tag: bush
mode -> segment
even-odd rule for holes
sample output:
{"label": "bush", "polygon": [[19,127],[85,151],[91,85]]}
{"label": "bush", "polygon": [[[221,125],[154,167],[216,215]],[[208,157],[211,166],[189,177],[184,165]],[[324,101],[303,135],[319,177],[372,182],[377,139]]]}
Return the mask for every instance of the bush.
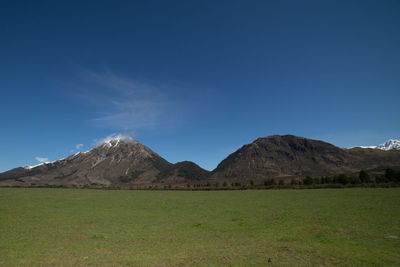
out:
{"label": "bush", "polygon": [[313,180],[310,176],[306,176],[303,180],[303,184],[305,185],[309,185],[313,184]]}
{"label": "bush", "polygon": [[358,184],[362,181],[358,178],[360,177],[350,177],[350,183],[353,184]]}
{"label": "bush", "polygon": [[313,181],[314,184],[320,184],[321,182],[322,181],[318,178],[314,178]]}
{"label": "bush", "polygon": [[378,176],[375,178],[375,182],[378,183],[386,183],[388,182],[388,178],[387,180],[386,176]]}
{"label": "bush", "polygon": [[347,184],[351,181],[349,179],[345,174],[341,174],[336,177],[334,178],[336,178],[336,182],[340,184],[346,185]]}
{"label": "bush", "polygon": [[369,183],[371,181],[369,176],[367,172],[363,170],[361,170],[359,174],[359,178],[361,183]]}
{"label": "bush", "polygon": [[385,178],[389,181],[396,182],[400,182],[400,171],[396,171],[392,169],[389,168],[385,170]]}
{"label": "bush", "polygon": [[276,183],[274,179],[267,179],[269,180],[264,180],[264,186],[267,186],[276,185]]}

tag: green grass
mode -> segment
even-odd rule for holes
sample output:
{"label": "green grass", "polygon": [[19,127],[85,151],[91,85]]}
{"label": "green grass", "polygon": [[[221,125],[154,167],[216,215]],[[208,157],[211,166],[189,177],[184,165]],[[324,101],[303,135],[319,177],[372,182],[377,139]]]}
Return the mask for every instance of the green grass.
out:
{"label": "green grass", "polygon": [[224,265],[245,266],[400,266],[400,189],[352,189],[217,191],[131,191],[59,189],[0,188],[0,265],[11,266],[15,265],[36,266],[60,265],[65,266],[128,266],[220,266]]}

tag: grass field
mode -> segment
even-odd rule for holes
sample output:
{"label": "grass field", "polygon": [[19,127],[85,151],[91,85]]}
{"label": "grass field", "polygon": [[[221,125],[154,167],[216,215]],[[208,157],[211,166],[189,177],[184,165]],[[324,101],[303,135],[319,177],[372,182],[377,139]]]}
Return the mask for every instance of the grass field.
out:
{"label": "grass field", "polygon": [[32,266],[60,265],[65,266],[185,266],[189,265],[202,266],[333,266],[400,266],[400,189],[355,189],[228,191],[131,191],[58,189],[0,188],[0,265],[5,266],[21,265]]}

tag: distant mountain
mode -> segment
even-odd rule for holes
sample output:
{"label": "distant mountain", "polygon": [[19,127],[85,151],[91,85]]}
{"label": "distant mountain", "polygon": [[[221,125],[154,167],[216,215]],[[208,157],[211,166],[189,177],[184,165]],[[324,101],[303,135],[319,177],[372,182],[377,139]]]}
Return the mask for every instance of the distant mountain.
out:
{"label": "distant mountain", "polygon": [[63,159],[50,163],[46,163],[31,167],[20,167],[0,174],[0,186],[42,186],[107,187],[132,188],[153,185],[161,185],[192,183],[204,183],[204,181],[226,181],[276,179],[289,179],[293,177],[332,175],[357,172],[362,169],[367,170],[391,167],[400,167],[400,150],[394,150],[398,143],[393,140],[384,144],[385,149],[367,149],[361,148],[343,149],[322,141],[289,135],[276,135],[257,139],[252,143],[243,146],[225,159],[211,172],[203,169],[193,162],[185,161],[174,164],[167,161],[147,147],[130,138],[117,138],[111,139],[86,152],[80,152]]}
{"label": "distant mountain", "polygon": [[315,140],[289,135],[280,136],[276,135],[257,139],[253,143],[245,145],[222,161],[213,172],[212,177],[215,179],[233,179],[240,180],[274,178],[284,179],[289,177],[331,175],[346,173],[356,172],[362,169],[369,169],[386,166],[400,166],[400,151],[384,151],[376,149],[365,149],[359,148],[347,149],[343,149],[322,141]]}
{"label": "distant mountain", "polygon": [[400,140],[392,139],[390,139],[384,143],[377,146],[358,146],[361,148],[370,148],[384,150],[400,150]]}
{"label": "distant mountain", "polygon": [[185,162],[174,164],[170,163],[151,150],[147,147],[132,139],[112,139],[102,144],[87,152],[80,152],[63,159],[51,163],[43,164],[33,168],[19,168],[0,174],[0,185],[41,186],[55,186],[59,185],[68,186],[89,186],[96,187],[107,186],[128,187],[133,185],[138,186],[164,182],[173,183],[186,182],[184,181],[207,179],[209,172],[203,169],[191,162]]}
{"label": "distant mountain", "polygon": [[381,144],[376,147],[377,149],[386,150],[400,150],[400,140],[390,139],[383,144]]}

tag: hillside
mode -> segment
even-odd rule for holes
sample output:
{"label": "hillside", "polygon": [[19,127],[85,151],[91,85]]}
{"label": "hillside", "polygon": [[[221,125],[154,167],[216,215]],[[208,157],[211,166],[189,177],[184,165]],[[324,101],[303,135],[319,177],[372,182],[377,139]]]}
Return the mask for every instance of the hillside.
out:
{"label": "hillside", "polygon": [[400,151],[391,150],[387,151],[376,149],[352,148],[354,149],[343,149],[322,141],[289,135],[280,136],[276,135],[255,140],[250,144],[245,145],[222,161],[213,172],[212,177],[216,179],[234,179],[239,180],[292,177],[301,176],[310,176],[331,175],[356,172],[362,169],[368,169],[380,167],[400,166]]}
{"label": "hillside", "polygon": [[180,182],[203,179],[208,177],[208,172],[191,162],[172,164],[167,161],[151,150],[147,147],[132,139],[126,140],[115,139],[104,143],[87,152],[80,152],[61,160],[56,161],[52,163],[43,164],[34,168],[21,170],[20,168],[0,174],[0,185],[37,186],[80,186],[99,187],[106,186],[129,187],[133,185],[138,186],[167,181],[175,183]]}

